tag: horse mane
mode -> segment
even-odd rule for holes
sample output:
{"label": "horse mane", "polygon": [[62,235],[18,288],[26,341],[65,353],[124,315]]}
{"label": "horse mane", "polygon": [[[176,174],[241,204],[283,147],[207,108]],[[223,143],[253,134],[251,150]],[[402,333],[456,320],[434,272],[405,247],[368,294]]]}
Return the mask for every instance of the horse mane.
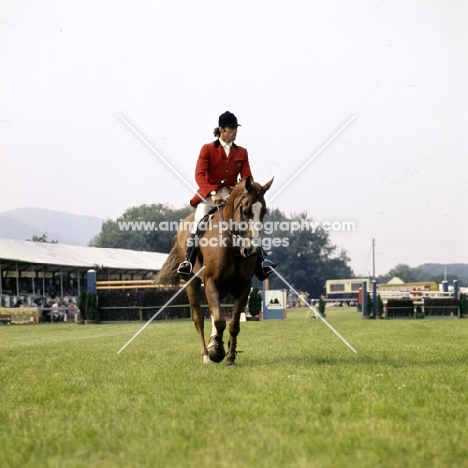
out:
{"label": "horse mane", "polygon": [[249,175],[246,179],[242,179],[233,189],[229,196],[224,209],[227,217],[229,216],[232,217],[236,208],[235,204],[235,200],[242,196],[246,190],[251,195],[258,195],[262,193],[262,186],[258,183],[254,182],[253,178]]}
{"label": "horse mane", "polygon": [[229,196],[224,207],[224,212],[226,216],[231,215],[234,213],[235,205],[234,207],[235,201],[245,190],[245,180],[243,179],[234,187]]}
{"label": "horse mane", "polygon": [[248,179],[241,179],[233,189],[230,194],[228,200],[232,198],[232,199],[236,198],[239,194],[244,192],[246,185],[246,180]]}

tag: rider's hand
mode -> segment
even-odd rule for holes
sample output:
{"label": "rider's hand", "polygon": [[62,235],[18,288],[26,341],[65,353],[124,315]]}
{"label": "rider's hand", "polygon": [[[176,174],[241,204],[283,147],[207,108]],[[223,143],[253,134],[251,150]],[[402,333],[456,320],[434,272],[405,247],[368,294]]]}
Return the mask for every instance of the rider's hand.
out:
{"label": "rider's hand", "polygon": [[211,195],[212,201],[215,204],[219,204],[223,203],[224,200],[223,199],[219,194]]}

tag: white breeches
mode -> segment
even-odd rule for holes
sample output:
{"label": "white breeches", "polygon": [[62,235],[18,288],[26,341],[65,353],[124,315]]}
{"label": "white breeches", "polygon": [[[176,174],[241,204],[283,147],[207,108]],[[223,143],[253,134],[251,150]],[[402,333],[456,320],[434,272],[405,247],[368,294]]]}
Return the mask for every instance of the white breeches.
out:
{"label": "white breeches", "polygon": [[[195,235],[199,223],[203,217],[217,206],[212,202],[212,196],[206,197],[207,202],[201,202],[197,205],[194,217],[194,221],[190,232]],[[230,192],[226,186],[217,191],[218,196],[219,195],[226,201],[229,196]]]}

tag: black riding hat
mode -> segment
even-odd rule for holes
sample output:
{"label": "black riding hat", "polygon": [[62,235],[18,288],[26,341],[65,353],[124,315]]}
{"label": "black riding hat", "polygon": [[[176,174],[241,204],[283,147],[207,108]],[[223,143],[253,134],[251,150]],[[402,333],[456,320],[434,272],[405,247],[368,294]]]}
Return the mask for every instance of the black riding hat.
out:
{"label": "black riding hat", "polygon": [[232,113],[228,111],[227,111],[219,116],[218,126],[221,127],[234,127],[241,126],[238,122],[236,116]]}

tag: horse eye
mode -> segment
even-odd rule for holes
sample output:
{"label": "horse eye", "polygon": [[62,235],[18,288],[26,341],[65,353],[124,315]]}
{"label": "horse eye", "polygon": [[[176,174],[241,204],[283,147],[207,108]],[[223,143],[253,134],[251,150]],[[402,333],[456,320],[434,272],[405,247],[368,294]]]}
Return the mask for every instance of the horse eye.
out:
{"label": "horse eye", "polygon": [[244,203],[242,207],[242,212],[243,216],[248,216],[251,212],[251,205],[250,207],[248,203]]}

